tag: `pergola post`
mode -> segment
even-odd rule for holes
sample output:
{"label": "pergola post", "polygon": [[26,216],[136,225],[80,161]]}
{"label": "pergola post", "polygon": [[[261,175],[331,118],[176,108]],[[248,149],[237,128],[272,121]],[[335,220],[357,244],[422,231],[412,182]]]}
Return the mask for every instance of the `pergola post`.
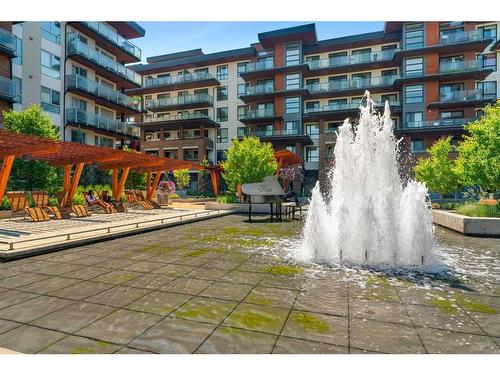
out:
{"label": "pergola post", "polygon": [[112,171],[112,194],[113,198],[115,197],[117,193],[118,183],[118,176],[119,172],[118,168],[113,168]]}
{"label": "pergola post", "polygon": [[85,163],[80,162],[75,165],[75,169],[72,177],[71,175],[72,165],[70,164],[64,165],[64,170],[63,187],[64,195],[63,200],[60,204],[64,207],[72,204],[83,169]]}
{"label": "pergola post", "polygon": [[158,184],[161,176],[161,170],[157,170],[155,175],[154,180],[155,181],[151,182],[151,176],[152,172],[150,171],[147,172],[147,178],[146,195],[146,199],[150,201],[152,198],[157,189]]}
{"label": "pergola post", "polygon": [[219,178],[220,174],[220,170],[218,169],[210,169],[210,173],[213,190],[215,196],[219,196],[220,194]]}
{"label": "pergola post", "polygon": [[[118,171],[118,169],[113,169],[113,196],[114,200],[118,202],[120,198],[123,193],[125,185],[130,169],[130,167],[125,167],[122,169],[122,173],[119,180],[118,181],[117,175],[118,173],[115,174],[115,170]],[[116,179],[115,177],[116,174]]]}
{"label": "pergola post", "polygon": [[12,167],[15,157],[14,155],[9,155],[4,157],[2,162],[2,166],[0,170],[0,204],[3,199],[5,192],[8,180]]}

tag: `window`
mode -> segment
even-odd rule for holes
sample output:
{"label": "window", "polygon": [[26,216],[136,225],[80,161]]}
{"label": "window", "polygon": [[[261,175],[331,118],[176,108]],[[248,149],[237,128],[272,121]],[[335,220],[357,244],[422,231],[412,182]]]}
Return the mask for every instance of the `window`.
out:
{"label": "window", "polygon": [[305,129],[306,127],[306,134],[309,135],[312,140],[316,140],[319,139],[319,125],[317,124],[306,124]]}
{"label": "window", "polygon": [[423,139],[412,139],[411,141],[410,148],[410,152],[415,153],[420,153],[425,152],[424,144]]}
{"label": "window", "polygon": [[285,149],[293,153],[296,153],[296,146],[294,145],[289,145],[285,147]]}
{"label": "window", "polygon": [[307,147],[306,150],[306,161],[309,162],[318,162],[319,160],[319,148],[317,147]]}
{"label": "window", "polygon": [[159,150],[145,150],[145,154],[150,155],[160,156],[159,155]]}
{"label": "window", "polygon": [[199,160],[199,153],[198,149],[184,149],[183,152],[184,160],[193,161]]}
{"label": "window", "polygon": [[237,137],[241,138],[249,134],[249,129],[246,127],[238,127],[237,130]]}
{"label": "window", "polygon": [[397,44],[391,44],[389,45],[385,45],[381,47],[382,52],[383,51],[392,50],[396,50],[397,48]]}
{"label": "window", "polygon": [[328,78],[329,85],[328,85],[330,90],[341,89],[343,89],[348,88],[349,84],[347,77],[347,75],[343,75],[339,76],[333,76]]}
{"label": "window", "polygon": [[423,101],[423,85],[419,84],[420,85],[410,85],[405,87],[405,103],[409,104],[414,103],[422,103]]}
{"label": "window", "polygon": [[248,85],[246,84],[238,84],[237,89],[237,93],[238,97],[246,94],[247,93],[247,89]]}
{"label": "window", "polygon": [[405,33],[404,31],[405,39],[405,49],[411,49],[420,48],[424,46],[424,38],[423,23],[409,23],[405,25]]}
{"label": "window", "polygon": [[217,121],[220,122],[224,122],[228,121],[228,107],[219,107],[221,108],[217,108]]}
{"label": "window", "polygon": [[491,69],[496,70],[497,62],[496,53],[492,53],[494,54],[486,54],[482,56],[483,64],[483,68],[487,69]]}
{"label": "window", "polygon": [[331,123],[327,123],[327,125],[325,129],[325,133],[333,133],[338,132],[338,128],[343,124],[340,122],[329,122]]}
{"label": "window", "polygon": [[263,136],[272,136],[273,134],[273,130],[274,126],[271,124],[266,124],[262,125],[257,125],[257,131],[258,135]]}
{"label": "window", "polygon": [[285,48],[286,49],[285,54],[285,65],[287,66],[291,66],[300,64],[300,44],[298,43],[293,43],[291,44],[287,44]]}
{"label": "window", "polygon": [[83,132],[79,130],[71,130],[71,142],[77,142],[75,143],[85,144],[86,142],[86,134]]}
{"label": "window", "polygon": [[113,139],[111,138],[95,136],[94,141],[95,145],[101,147],[105,147],[112,148],[113,146]]}
{"label": "window", "polygon": [[415,58],[409,58],[405,59],[405,76],[409,77],[412,76],[418,76],[423,75],[424,70],[423,69],[423,57],[417,57]]}
{"label": "window", "polygon": [[13,77],[12,79],[14,83],[15,87],[16,101],[19,103],[23,102],[22,101],[22,81],[21,79],[17,77]]}
{"label": "window", "polygon": [[12,62],[16,64],[21,65],[22,63],[22,39],[16,37],[16,57],[12,59]]}
{"label": "window", "polygon": [[300,87],[300,75],[299,73],[295,73],[293,74],[288,74],[286,75],[285,84],[285,89],[288,90],[295,89],[299,89]]}
{"label": "window", "polygon": [[349,100],[345,98],[343,99],[332,99],[328,101],[328,105],[332,110],[339,109],[347,108],[348,101]]}
{"label": "window", "polygon": [[217,100],[220,101],[228,100],[228,86],[221,86],[217,87]]}
{"label": "window", "polygon": [[397,94],[384,94],[386,95],[381,95],[381,103],[385,105],[385,102],[388,101],[389,103],[390,104],[395,103],[398,101]]}
{"label": "window", "polygon": [[464,118],[464,111],[462,110],[459,110],[455,111],[444,111],[440,113],[441,119],[449,119]]}
{"label": "window", "polygon": [[306,59],[306,63],[312,68],[319,68],[320,66],[320,56],[307,56]]}
{"label": "window", "polygon": [[410,112],[406,113],[406,127],[410,128],[421,127],[423,126],[423,113],[421,112]]}
{"label": "window", "polygon": [[336,66],[346,64],[348,63],[348,55],[347,51],[343,52],[331,53],[329,55],[329,62],[330,66]]}
{"label": "window", "polygon": [[179,131],[177,130],[173,130],[167,131],[169,130],[164,130],[163,135],[164,140],[175,140],[179,139]]}
{"label": "window", "polygon": [[42,49],[41,54],[41,60],[42,70],[41,68],[42,73],[48,76],[55,78],[60,79],[60,58]]}
{"label": "window", "polygon": [[221,128],[217,129],[217,143],[227,143],[228,141],[228,128]]}
{"label": "window", "polygon": [[478,29],[482,34],[482,36],[484,39],[491,38],[494,40],[496,40],[497,29],[496,25],[488,25],[486,26],[478,27]]}
{"label": "window", "polygon": [[306,110],[310,110],[317,109],[320,107],[320,102],[318,101],[309,101],[311,102],[307,102],[305,106]]}
{"label": "window", "polygon": [[333,158],[334,156],[334,151],[335,145],[333,144],[332,146],[331,144],[326,146],[326,158],[329,159]]}
{"label": "window", "polygon": [[484,82],[480,82],[476,83],[476,87],[481,93],[484,99],[485,98],[489,98],[496,99],[496,95],[497,90],[496,85],[496,81],[486,81]]}
{"label": "window", "polygon": [[354,63],[368,62],[370,61],[371,53],[371,48],[363,48],[365,49],[352,50],[351,53],[351,61]]}
{"label": "window", "polygon": [[295,113],[299,113],[300,111],[300,98],[298,97],[287,97],[289,98],[285,98],[285,113],[288,114]]}
{"label": "window", "polygon": [[227,158],[226,154],[226,150],[217,150],[217,162],[221,162],[226,160]]}
{"label": "window", "polygon": [[209,73],[209,69],[206,67],[204,68],[198,68],[193,70],[193,72],[198,74],[203,75],[205,73]]}
{"label": "window", "polygon": [[226,65],[220,65],[222,66],[217,66],[217,79],[219,80],[223,80],[228,79],[228,66]]}
{"label": "window", "polygon": [[284,134],[287,135],[295,135],[299,134],[299,125],[300,125],[298,121],[287,121],[285,124]]}
{"label": "window", "polygon": [[52,22],[41,22],[41,31],[42,37],[52,42],[57,44],[61,44],[61,34],[60,23],[51,21]]}
{"label": "window", "polygon": [[248,62],[239,62],[237,65],[237,73],[239,77],[241,73],[245,73],[247,70],[247,68]]}
{"label": "window", "polygon": [[320,79],[318,78],[315,78],[311,79],[306,79],[306,85],[308,86],[319,85],[320,81]]}
{"label": "window", "polygon": [[144,132],[145,136],[145,141],[159,141],[160,139],[160,132],[157,130],[149,130]]}
{"label": "window", "polygon": [[177,159],[178,157],[178,150],[176,149],[164,149],[164,157],[168,158]]}
{"label": "window", "polygon": [[60,114],[60,91],[53,90],[43,86],[41,86],[41,106],[43,110],[50,112]]}
{"label": "window", "polygon": [[247,106],[245,105],[243,106],[238,106],[237,109],[237,116],[238,120],[239,120],[246,117],[247,111]]}

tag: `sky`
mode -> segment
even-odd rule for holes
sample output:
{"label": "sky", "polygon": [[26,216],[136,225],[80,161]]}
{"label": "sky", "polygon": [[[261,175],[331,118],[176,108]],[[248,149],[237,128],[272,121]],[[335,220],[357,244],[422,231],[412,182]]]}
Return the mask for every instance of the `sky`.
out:
{"label": "sky", "polygon": [[[311,22],[138,22],[146,31],[146,36],[131,41],[142,49],[143,63],[146,57],[200,48],[206,53],[210,53],[239,48],[247,47],[252,43],[258,42],[257,33],[310,23]],[[316,22],[316,29],[318,40],[328,39],[337,37],[382,30],[384,22]]]}

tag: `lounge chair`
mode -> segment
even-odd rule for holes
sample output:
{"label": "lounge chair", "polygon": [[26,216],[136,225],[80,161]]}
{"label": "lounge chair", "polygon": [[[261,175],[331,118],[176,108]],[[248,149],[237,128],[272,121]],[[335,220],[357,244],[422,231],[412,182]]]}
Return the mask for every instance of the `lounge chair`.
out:
{"label": "lounge chair", "polygon": [[14,192],[7,192],[6,194],[7,198],[11,205],[11,214],[10,221],[13,217],[20,216],[29,216],[34,222],[50,220],[48,214],[39,207],[30,208],[24,192],[20,191],[16,191]]}
{"label": "lounge chair", "polygon": [[35,207],[40,208],[49,214],[53,215],[53,217],[57,220],[70,217],[67,210],[60,210],[59,207],[49,206],[49,194],[45,191],[37,190],[31,192]]}
{"label": "lounge chair", "polygon": [[147,202],[155,209],[161,209],[162,207],[156,202],[151,200],[147,200],[142,191],[140,190],[134,190],[133,193],[135,193],[136,197],[136,198],[138,201]]}
{"label": "lounge chair", "polygon": [[[123,203],[119,202],[114,202],[114,200],[111,204],[117,212],[127,212],[127,208]],[[99,192],[98,194],[100,200],[106,202],[105,198],[104,200],[103,192]],[[107,203],[109,204],[108,201]]]}
{"label": "lounge chair", "polygon": [[57,197],[58,205],[59,209],[67,215],[69,216],[71,211],[72,212],[78,217],[86,217],[91,216],[91,213],[87,210],[85,206],[81,205],[77,205],[71,204],[67,207],[63,207],[62,208],[61,203],[64,199],[65,195],[65,191],[55,192],[56,199]]}
{"label": "lounge chair", "polygon": [[127,201],[127,203],[130,207],[131,208],[137,208],[141,209],[148,210],[154,209],[150,203],[146,201],[139,201],[133,191],[125,190],[124,193],[126,197]]}
{"label": "lounge chair", "polygon": [[95,213],[103,213],[107,214],[116,213],[117,211],[111,204],[109,209],[107,209],[98,204],[90,204],[87,198],[88,194],[84,194],[84,198],[87,205],[87,209],[92,212]]}

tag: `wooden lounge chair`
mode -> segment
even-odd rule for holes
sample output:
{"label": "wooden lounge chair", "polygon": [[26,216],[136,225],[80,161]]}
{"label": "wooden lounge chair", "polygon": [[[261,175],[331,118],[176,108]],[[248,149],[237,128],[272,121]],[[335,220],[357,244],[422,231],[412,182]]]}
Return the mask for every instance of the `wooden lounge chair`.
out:
{"label": "wooden lounge chair", "polygon": [[137,200],[137,198],[133,191],[125,190],[124,193],[126,197],[127,201],[127,204],[132,208],[137,208],[146,210],[150,210],[154,208],[152,206],[149,202]]}
{"label": "wooden lounge chair", "polygon": [[59,207],[49,206],[49,194],[45,191],[37,190],[31,192],[35,207],[40,208],[49,214],[50,214],[57,220],[70,217],[68,212],[65,210],[60,210]]}
{"label": "wooden lounge chair", "polygon": [[13,192],[7,192],[6,194],[7,198],[11,205],[11,215],[10,220],[16,216],[29,216],[34,222],[50,220],[48,214],[39,207],[30,208],[24,192],[20,191]]}
{"label": "wooden lounge chair", "polygon": [[[114,200],[111,204],[117,212],[127,212],[127,208],[123,203],[119,202],[114,202]],[[100,200],[106,202],[105,198],[104,200],[103,192],[99,192],[98,194]]]}
{"label": "wooden lounge chair", "polygon": [[69,216],[71,211],[72,212],[78,217],[86,217],[91,216],[91,213],[87,210],[85,206],[81,205],[76,205],[72,204],[67,207],[63,207],[62,208],[61,203],[64,199],[65,195],[65,191],[55,192],[55,194],[58,202],[58,206],[60,210]]}
{"label": "wooden lounge chair", "polygon": [[117,212],[115,208],[112,206],[110,206],[110,209],[107,209],[98,204],[94,204],[92,205],[88,202],[87,198],[87,194],[84,194],[84,198],[87,205],[88,212],[89,211],[95,213],[101,213],[108,214],[115,213]]}
{"label": "wooden lounge chair", "polygon": [[151,200],[147,200],[142,191],[140,190],[135,190],[133,191],[136,196],[136,198],[138,201],[147,202],[155,209],[161,209],[162,207],[156,202]]}

